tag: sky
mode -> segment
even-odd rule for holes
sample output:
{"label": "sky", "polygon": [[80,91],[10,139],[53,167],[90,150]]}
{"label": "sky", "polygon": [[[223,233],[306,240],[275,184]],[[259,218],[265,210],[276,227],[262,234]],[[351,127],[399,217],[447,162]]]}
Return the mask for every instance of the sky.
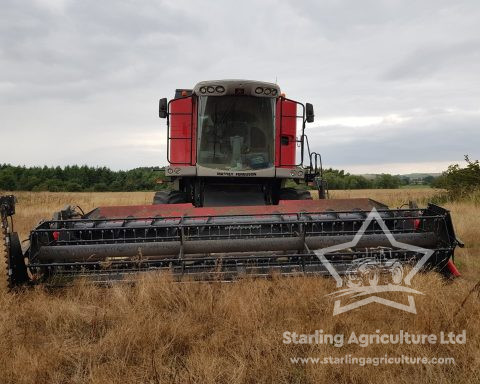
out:
{"label": "sky", "polygon": [[480,2],[431,0],[345,1],[339,0],[219,1],[147,0],[143,1],[83,0],[0,0],[0,162],[25,166],[83,164],[121,169],[166,165],[166,124],[158,116],[158,98],[173,98],[175,88],[191,88],[201,80],[238,78],[277,82],[289,98],[314,104],[315,122],[306,126],[311,148],[322,154],[324,166],[344,169],[353,173],[382,173],[441,172],[451,163],[463,164],[467,153],[473,159],[480,159]]}

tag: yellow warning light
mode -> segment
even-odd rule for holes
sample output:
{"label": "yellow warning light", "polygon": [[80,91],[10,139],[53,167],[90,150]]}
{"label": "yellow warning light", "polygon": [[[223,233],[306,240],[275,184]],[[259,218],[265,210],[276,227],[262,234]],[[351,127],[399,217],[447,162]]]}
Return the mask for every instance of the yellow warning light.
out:
{"label": "yellow warning light", "polygon": [[285,98],[286,97],[285,93],[281,93],[281,97]]}
{"label": "yellow warning light", "polygon": [[188,95],[186,90],[182,90],[181,95],[183,96],[181,97],[186,97]]}

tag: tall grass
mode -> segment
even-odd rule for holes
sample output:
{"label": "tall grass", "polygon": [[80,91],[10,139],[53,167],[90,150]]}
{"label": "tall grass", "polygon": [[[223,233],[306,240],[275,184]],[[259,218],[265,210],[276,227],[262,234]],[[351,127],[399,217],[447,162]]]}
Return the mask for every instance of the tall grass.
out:
{"label": "tall grass", "polygon": [[[480,277],[478,260],[480,245],[478,233],[480,208],[471,202],[448,203],[452,212],[458,234],[468,245],[456,258],[465,277],[448,283],[435,273],[416,275],[412,286],[425,294],[416,296],[417,315],[409,314],[376,303],[338,316],[332,317],[333,297],[326,295],[335,289],[333,280],[324,278],[275,278],[271,280],[243,280],[233,284],[210,283],[173,283],[166,275],[145,275],[134,286],[120,285],[108,289],[91,286],[80,280],[70,289],[51,291],[38,287],[11,294],[0,288],[0,383],[290,383],[315,383],[319,382],[346,383],[453,383],[480,383],[480,334],[480,301],[475,292],[460,306]],[[309,333],[322,328],[325,333],[374,333],[378,328],[383,333],[398,333],[401,329],[413,333],[467,332],[467,343],[463,345],[373,345],[366,348],[350,345],[339,348],[329,345],[286,345],[282,343],[282,332]],[[74,193],[20,193],[16,225],[24,237],[36,221],[69,203],[75,203],[88,210],[98,205],[137,204],[150,203],[153,193]],[[291,357],[322,356],[341,357],[348,354],[355,356],[383,357],[386,353],[390,356],[454,357],[456,365],[386,365],[361,367],[356,365],[300,365],[289,362]],[[336,192],[334,197],[360,197],[367,196],[397,207],[412,198],[429,198],[423,190],[406,190],[383,191],[366,191]],[[403,302],[406,298],[397,293],[393,293],[387,298]]]}
{"label": "tall grass", "polygon": [[[40,288],[15,294],[0,293],[1,316],[0,329],[0,361],[1,383],[12,383],[278,383],[354,382],[359,383],[429,383],[476,382],[480,379],[478,358],[480,317],[480,307],[477,297],[471,297],[456,316],[459,304],[467,294],[469,285],[461,280],[447,285],[437,274],[417,276],[413,287],[426,294],[417,298],[418,315],[413,315],[375,304],[332,318],[333,298],[325,295],[333,290],[333,282],[328,279],[301,279],[247,280],[232,284],[178,284],[160,276],[146,276],[134,286],[117,286],[111,289],[97,288],[80,283],[64,292],[48,292]],[[339,348],[329,345],[286,345],[282,343],[282,332],[313,333],[317,328],[331,334],[375,333],[378,328],[383,333],[397,333],[401,330],[413,333],[467,332],[467,345],[375,345],[365,348],[355,345],[349,345]],[[387,365],[361,367],[344,365],[295,365],[288,360],[293,357],[344,356],[382,357],[386,356],[454,357],[456,366]],[[404,297],[393,294],[388,298],[404,301]]]}

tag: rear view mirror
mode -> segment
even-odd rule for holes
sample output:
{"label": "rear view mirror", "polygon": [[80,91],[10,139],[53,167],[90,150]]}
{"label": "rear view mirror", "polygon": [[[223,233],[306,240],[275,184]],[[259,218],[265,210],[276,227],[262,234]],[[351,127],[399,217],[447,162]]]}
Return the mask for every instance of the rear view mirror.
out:
{"label": "rear view mirror", "polygon": [[162,118],[166,118],[168,114],[167,107],[167,100],[166,98],[162,98],[159,102],[159,117]]}
{"label": "rear view mirror", "polygon": [[309,124],[310,123],[314,122],[314,112],[313,105],[310,103],[306,103],[305,109],[306,113],[306,120]]}

